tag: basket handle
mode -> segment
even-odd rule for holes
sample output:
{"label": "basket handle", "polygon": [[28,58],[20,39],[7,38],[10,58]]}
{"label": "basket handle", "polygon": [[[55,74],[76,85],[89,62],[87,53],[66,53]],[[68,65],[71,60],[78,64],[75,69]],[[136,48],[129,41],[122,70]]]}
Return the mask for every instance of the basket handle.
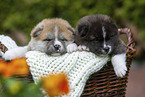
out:
{"label": "basket handle", "polygon": [[133,34],[132,34],[130,29],[126,28],[121,28],[119,29],[118,30],[119,34],[126,34],[127,36],[128,41],[127,46],[127,53],[129,58],[131,58],[135,57],[136,50],[135,46],[135,42],[133,36]]}

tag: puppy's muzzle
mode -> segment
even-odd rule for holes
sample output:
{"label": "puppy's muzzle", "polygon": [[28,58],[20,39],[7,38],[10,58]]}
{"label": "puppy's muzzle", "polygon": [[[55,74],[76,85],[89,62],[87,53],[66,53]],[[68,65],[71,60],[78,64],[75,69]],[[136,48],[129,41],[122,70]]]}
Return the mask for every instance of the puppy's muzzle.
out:
{"label": "puppy's muzzle", "polygon": [[105,47],[104,50],[107,54],[108,53],[110,49],[109,47]]}
{"label": "puppy's muzzle", "polygon": [[54,46],[54,47],[57,52],[61,52],[60,51],[61,46],[57,44],[55,45]]}
{"label": "puppy's muzzle", "polygon": [[107,46],[103,48],[103,52],[106,54],[110,54],[111,52],[111,46]]}

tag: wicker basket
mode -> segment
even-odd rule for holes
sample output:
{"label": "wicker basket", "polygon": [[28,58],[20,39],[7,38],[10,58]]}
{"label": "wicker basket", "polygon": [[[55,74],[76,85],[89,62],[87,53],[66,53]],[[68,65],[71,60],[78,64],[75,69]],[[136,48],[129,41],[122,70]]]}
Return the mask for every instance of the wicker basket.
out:
{"label": "wicker basket", "polygon": [[[132,34],[129,29],[125,28],[121,29],[119,29],[120,34],[127,34],[128,41],[127,46],[127,53],[126,51],[127,57],[127,64],[128,70],[126,76],[122,77],[124,78],[119,78],[115,75],[111,62],[109,62],[99,71],[98,72],[91,75],[87,82],[84,90],[81,97],[124,97],[125,95],[127,84],[129,70],[131,63],[136,51],[135,49],[135,45],[134,40]],[[24,81],[32,82],[33,80],[31,74],[30,75],[26,75],[22,77],[17,76],[21,80],[26,80]],[[0,43],[0,50],[4,52],[8,49],[4,46],[4,45]]]}

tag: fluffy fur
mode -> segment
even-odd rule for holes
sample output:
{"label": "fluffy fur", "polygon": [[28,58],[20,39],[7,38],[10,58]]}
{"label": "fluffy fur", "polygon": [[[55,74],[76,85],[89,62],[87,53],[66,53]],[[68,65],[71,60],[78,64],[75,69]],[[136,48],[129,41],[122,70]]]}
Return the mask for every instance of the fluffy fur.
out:
{"label": "fluffy fur", "polygon": [[[116,24],[115,23],[109,16],[105,15],[100,15],[100,14],[98,15],[94,15],[86,16],[79,20],[79,21],[76,28],[75,35],[76,33],[75,40],[76,44],[79,45],[80,45],[78,49],[85,49],[89,50],[97,55],[110,55],[112,59],[111,60],[114,67],[115,72],[118,77],[123,77],[126,73],[127,70],[126,65],[126,47],[124,43],[119,37],[118,29]],[[84,47],[85,46],[87,47]]]}
{"label": "fluffy fur", "polygon": [[29,46],[24,47],[20,47],[9,50],[3,55],[3,58],[7,60],[10,60],[15,58],[24,57],[26,52],[31,50],[35,50],[43,52],[50,55],[59,55],[63,54],[67,52],[72,52],[77,50],[77,46],[74,42],[74,30],[69,23],[65,20],[57,18],[54,19],[45,19],[43,20],[38,24],[36,26],[32,31],[31,34],[31,39],[28,45]]}

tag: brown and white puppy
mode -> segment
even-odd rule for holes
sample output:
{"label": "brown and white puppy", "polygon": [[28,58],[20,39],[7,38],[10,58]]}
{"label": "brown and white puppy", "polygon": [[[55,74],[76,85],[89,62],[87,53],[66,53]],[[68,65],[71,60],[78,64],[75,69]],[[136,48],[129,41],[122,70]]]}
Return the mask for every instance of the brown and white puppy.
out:
{"label": "brown and white puppy", "polygon": [[43,52],[49,55],[59,55],[63,54],[67,52],[72,52],[77,50],[77,46],[74,42],[74,30],[70,24],[65,20],[58,18],[54,18],[56,19],[46,19],[42,20],[38,25],[37,23],[36,27],[32,30],[31,35],[31,39],[28,45],[29,46],[15,48],[7,51],[3,56],[4,59],[9,60],[16,58],[23,57],[24,57],[26,52],[31,50],[34,51],[34,50]]}
{"label": "brown and white puppy", "polygon": [[100,15],[94,15],[86,16],[79,20],[79,21],[76,28],[75,34],[76,34],[75,38],[75,42],[77,45],[81,45],[79,47],[79,49],[85,49],[89,50],[97,55],[107,55],[111,56],[111,61],[114,67],[115,72],[118,77],[123,77],[126,73],[127,69],[126,64],[126,47],[122,40],[119,37],[118,29],[116,24],[115,23],[109,16],[105,15],[104,15],[98,14]]}
{"label": "brown and white puppy", "polygon": [[77,50],[77,47],[75,43],[73,43],[74,41],[74,30],[68,22],[62,19],[45,19],[41,22],[32,30],[31,35],[31,41],[30,41],[28,46],[28,50],[36,50],[44,52],[50,55],[57,54],[63,54],[67,52],[71,52]]}

